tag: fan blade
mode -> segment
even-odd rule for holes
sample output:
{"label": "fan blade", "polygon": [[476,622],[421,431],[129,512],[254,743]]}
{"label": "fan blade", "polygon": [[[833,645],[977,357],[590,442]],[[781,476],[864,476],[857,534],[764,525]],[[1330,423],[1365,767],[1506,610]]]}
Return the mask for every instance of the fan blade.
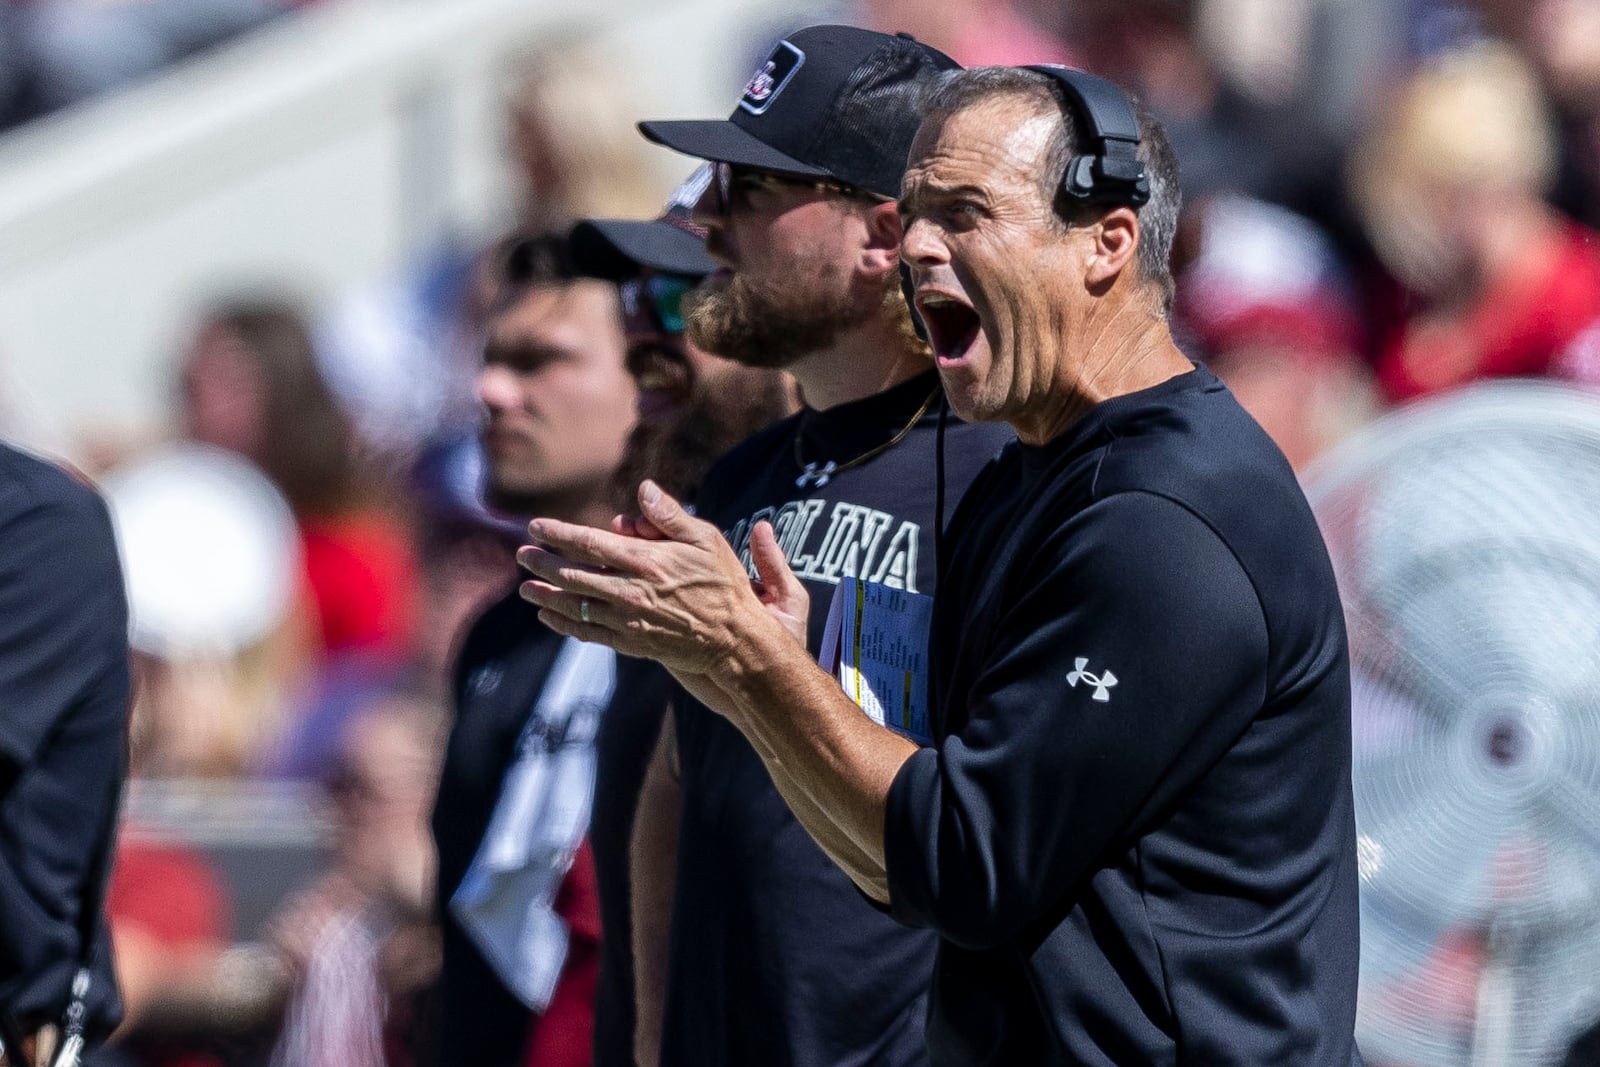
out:
{"label": "fan blade", "polygon": [[1587,887],[1590,901],[1600,900],[1600,787],[1593,781],[1579,781],[1569,772],[1562,772],[1553,776],[1539,796],[1554,818],[1552,832],[1547,834],[1551,848],[1568,851],[1575,860],[1581,855],[1590,876]]}
{"label": "fan blade", "polygon": [[1456,766],[1446,746],[1404,747],[1356,765],[1354,775],[1357,829],[1368,856],[1362,871],[1363,891],[1389,898],[1394,904],[1446,923],[1465,924],[1483,920],[1493,909],[1486,892],[1491,861],[1513,824],[1507,798],[1482,790]]}
{"label": "fan blade", "polygon": [[1403,699],[1412,711],[1428,715],[1442,724],[1453,719],[1458,709],[1470,699],[1471,693],[1464,683],[1436,662],[1427,649],[1396,640],[1398,630],[1373,602],[1346,600],[1346,614],[1353,662],[1396,697]]}
{"label": "fan blade", "polygon": [[[1385,612],[1390,629],[1383,639],[1402,650],[1396,675],[1405,690],[1418,690],[1456,712],[1492,692],[1503,702],[1519,702],[1569,687],[1576,673],[1590,672],[1595,648],[1600,648],[1600,595],[1574,581],[1567,568],[1552,566],[1551,560],[1514,552],[1503,545],[1477,543],[1421,560],[1400,575],[1388,598],[1394,601]],[[1416,670],[1415,680],[1403,671]]]}

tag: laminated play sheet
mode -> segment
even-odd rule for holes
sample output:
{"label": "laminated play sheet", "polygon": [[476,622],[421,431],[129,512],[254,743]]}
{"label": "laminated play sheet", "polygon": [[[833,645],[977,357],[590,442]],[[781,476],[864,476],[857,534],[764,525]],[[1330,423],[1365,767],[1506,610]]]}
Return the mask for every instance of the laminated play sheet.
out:
{"label": "laminated play sheet", "polygon": [[829,609],[818,662],[837,679],[850,699],[876,722],[923,744],[930,743],[927,647],[933,597],[847,577],[840,581]]}

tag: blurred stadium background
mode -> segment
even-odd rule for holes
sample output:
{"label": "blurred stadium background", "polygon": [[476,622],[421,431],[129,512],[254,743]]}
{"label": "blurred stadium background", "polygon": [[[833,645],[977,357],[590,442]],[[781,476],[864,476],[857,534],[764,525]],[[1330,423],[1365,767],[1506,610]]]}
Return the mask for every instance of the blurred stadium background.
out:
{"label": "blurred stadium background", "polygon": [[[1179,335],[1226,379],[1303,471],[1374,420],[1491,378],[1542,378],[1583,407],[1600,366],[1600,0],[265,0],[0,0],[0,436],[73,463],[108,492],[124,540],[141,677],[128,827],[110,902],[132,1012],[105,1064],[297,1063],[289,1038],[314,1026],[333,976],[377,991],[380,1063],[428,1063],[427,811],[448,709],[448,658],[463,619],[509,580],[507,530],[477,503],[471,383],[485,298],[507,239],[593,214],[652,215],[690,164],[634,135],[637,118],[722,115],[771,39],[807,22],[844,21],[916,34],[967,64],[1064,61],[1133,86],[1169,125],[1183,165],[1188,206],[1177,253]],[[1483,1025],[1482,957],[1466,950],[1419,973],[1430,1027],[1381,1064],[1524,1063]],[[1600,1062],[1576,1033],[1594,1019],[1562,1018],[1571,1064]],[[325,935],[346,915],[364,915],[370,946]],[[1586,855],[1584,901],[1596,915],[1600,880]]]}

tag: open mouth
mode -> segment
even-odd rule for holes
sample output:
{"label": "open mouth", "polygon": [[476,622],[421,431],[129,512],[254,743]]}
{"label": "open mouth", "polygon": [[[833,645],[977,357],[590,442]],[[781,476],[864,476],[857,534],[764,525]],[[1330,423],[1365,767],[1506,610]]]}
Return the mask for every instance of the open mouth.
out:
{"label": "open mouth", "polygon": [[682,353],[669,344],[652,340],[630,345],[627,355],[627,367],[639,391],[638,412],[641,419],[652,422],[667,419],[688,405],[695,391],[693,370]]}
{"label": "open mouth", "polygon": [[978,315],[970,305],[948,293],[925,291],[917,295],[916,305],[929,334],[929,340],[939,361],[958,360],[966,355],[977,338],[981,325]]}

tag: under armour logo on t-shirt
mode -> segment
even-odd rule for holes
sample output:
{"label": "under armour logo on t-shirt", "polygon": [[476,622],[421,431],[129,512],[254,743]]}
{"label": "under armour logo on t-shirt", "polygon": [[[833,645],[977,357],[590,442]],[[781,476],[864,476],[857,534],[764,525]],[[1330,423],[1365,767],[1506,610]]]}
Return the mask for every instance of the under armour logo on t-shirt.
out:
{"label": "under armour logo on t-shirt", "polygon": [[1116,677],[1109,669],[1098,675],[1086,670],[1089,660],[1078,656],[1075,660],[1075,669],[1067,675],[1066,680],[1071,687],[1076,688],[1080,681],[1095,688],[1091,698],[1098,702],[1109,702],[1110,697],[1109,690],[1119,682]]}

